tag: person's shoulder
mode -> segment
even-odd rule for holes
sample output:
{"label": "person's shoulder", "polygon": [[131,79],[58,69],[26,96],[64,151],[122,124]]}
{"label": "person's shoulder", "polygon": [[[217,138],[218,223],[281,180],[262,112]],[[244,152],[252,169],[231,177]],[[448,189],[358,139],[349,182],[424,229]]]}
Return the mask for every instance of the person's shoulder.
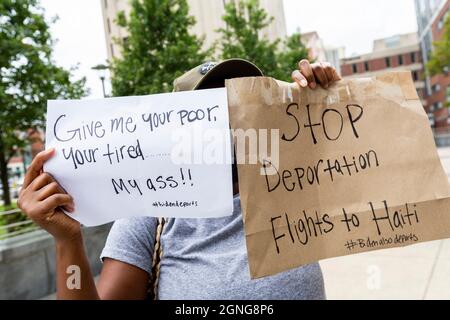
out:
{"label": "person's shoulder", "polygon": [[148,230],[152,230],[157,228],[158,222],[158,218],[154,217],[142,216],[134,217],[119,219],[114,222],[113,229],[119,229],[122,231],[126,231],[128,230],[134,233],[142,231],[148,232]]}

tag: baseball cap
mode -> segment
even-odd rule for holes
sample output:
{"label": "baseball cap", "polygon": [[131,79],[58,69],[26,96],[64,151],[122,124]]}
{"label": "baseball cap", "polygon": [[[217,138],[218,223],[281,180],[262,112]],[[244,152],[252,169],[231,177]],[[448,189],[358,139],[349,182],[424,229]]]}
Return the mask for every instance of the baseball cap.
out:
{"label": "baseball cap", "polygon": [[200,89],[207,84],[224,84],[225,80],[228,79],[243,77],[263,76],[262,72],[255,64],[243,59],[229,59],[219,62],[207,62],[192,69],[181,76],[174,81],[174,91],[187,91]]}

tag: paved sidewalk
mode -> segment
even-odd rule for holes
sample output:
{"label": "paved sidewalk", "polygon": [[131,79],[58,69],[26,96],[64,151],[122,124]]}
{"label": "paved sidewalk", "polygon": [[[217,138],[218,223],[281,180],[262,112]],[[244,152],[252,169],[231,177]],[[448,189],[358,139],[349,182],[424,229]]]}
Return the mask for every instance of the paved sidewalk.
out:
{"label": "paved sidewalk", "polygon": [[[328,299],[450,299],[450,239],[446,240],[434,241],[401,248],[389,249],[354,255],[324,260],[320,262],[324,275],[327,294]],[[438,148],[439,154],[444,168],[450,178],[450,148]]]}

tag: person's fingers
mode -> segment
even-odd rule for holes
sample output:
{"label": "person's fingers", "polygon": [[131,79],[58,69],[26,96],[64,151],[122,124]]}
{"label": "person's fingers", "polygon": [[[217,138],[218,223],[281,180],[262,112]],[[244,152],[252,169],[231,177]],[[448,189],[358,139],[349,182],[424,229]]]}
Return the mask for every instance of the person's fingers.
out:
{"label": "person's fingers", "polygon": [[338,74],[336,70],[331,64],[327,62],[323,62],[322,65],[324,69],[328,79],[330,85],[334,82],[341,80],[341,78]]}
{"label": "person's fingers", "polygon": [[50,174],[46,173],[42,173],[34,179],[30,184],[28,188],[29,189],[33,191],[37,191],[42,188],[54,181],[55,181],[53,177]]}
{"label": "person's fingers", "polygon": [[42,170],[44,163],[54,155],[55,150],[56,149],[52,148],[41,152],[37,154],[29,167],[25,176],[23,185],[23,189],[27,188],[35,178],[39,176]]}
{"label": "person's fingers", "polygon": [[332,70],[333,69],[330,63],[326,62],[321,62],[321,65],[324,71],[328,81],[329,85],[330,85],[334,82],[334,78]]}
{"label": "person's fingers", "polygon": [[335,68],[332,67],[332,71],[331,71],[333,75],[333,81],[337,81],[342,80],[342,78],[338,73]]}
{"label": "person's fingers", "polygon": [[44,187],[37,191],[37,200],[42,201],[54,194],[60,193],[62,194],[66,194],[66,193],[62,187],[55,181],[54,181],[50,183],[44,186]]}
{"label": "person's fingers", "polygon": [[320,63],[315,63],[312,65],[312,69],[315,77],[320,84],[324,89],[328,88],[329,84],[329,82],[326,74],[324,69]]}
{"label": "person's fingers", "polygon": [[[51,196],[55,194],[66,194],[66,191],[55,181],[54,181],[44,187],[40,190],[39,189],[37,198],[39,201],[43,201]],[[68,204],[63,206],[63,209],[69,212],[73,212],[75,210],[75,206],[73,201]]]}
{"label": "person's fingers", "polygon": [[75,205],[73,201],[72,202],[66,205],[61,206],[61,208],[70,213],[73,213],[75,210]]}
{"label": "person's fingers", "polygon": [[304,88],[308,86],[308,82],[304,76],[303,76],[299,70],[294,70],[291,76],[293,81],[300,85],[299,86]]}
{"label": "person's fingers", "polygon": [[310,64],[308,60],[304,59],[300,61],[298,65],[301,73],[306,79],[308,82],[308,84],[311,89],[315,89],[316,87],[317,86],[315,77],[312,69]]}
{"label": "person's fingers", "polygon": [[51,212],[55,210],[56,208],[61,207],[69,206],[73,203],[73,199],[70,195],[66,194],[57,193],[52,195],[44,200],[40,202],[40,205],[42,212]]}
{"label": "person's fingers", "polygon": [[[51,175],[47,175],[50,177],[46,180],[48,182],[43,185],[43,186],[37,189],[37,199],[38,201],[42,201],[48,198],[54,194],[67,194],[67,193],[58,182],[55,181]],[[75,206],[73,201],[69,204],[64,206],[65,211],[73,212],[75,210]],[[38,178],[46,174],[44,174],[40,176],[35,180],[36,182]],[[30,188],[33,187],[33,182],[31,186],[30,184]]]}

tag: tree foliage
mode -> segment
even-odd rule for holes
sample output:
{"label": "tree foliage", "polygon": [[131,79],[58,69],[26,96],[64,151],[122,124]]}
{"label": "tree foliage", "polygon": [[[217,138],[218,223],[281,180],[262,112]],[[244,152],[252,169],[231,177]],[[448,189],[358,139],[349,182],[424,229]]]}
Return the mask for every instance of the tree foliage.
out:
{"label": "tree foliage", "polygon": [[255,64],[268,75],[275,73],[277,69],[277,53],[279,41],[268,41],[262,34],[262,30],[270,25],[273,20],[264,9],[260,7],[258,0],[243,0],[238,2],[233,1],[226,4],[223,19],[225,23],[225,27],[218,30],[220,34],[220,39],[217,45],[221,53],[221,59],[240,58],[248,60]]}
{"label": "tree foliage", "polygon": [[216,45],[217,49],[221,52],[220,56],[222,59],[237,58],[242,58],[250,61],[254,63],[263,71],[265,75],[275,77],[281,80],[290,80],[290,74],[296,67],[298,61],[308,57],[308,51],[301,42],[300,35],[297,33],[289,37],[282,43],[281,40],[271,41],[265,36],[265,29],[272,23],[274,18],[270,16],[260,5],[259,0],[241,0],[229,2],[225,6],[225,15],[222,17],[225,23],[225,27],[218,30],[220,34],[220,39]]}
{"label": "tree foliage", "polygon": [[123,39],[114,39],[120,47],[120,57],[111,61],[113,95],[118,96],[151,94],[171,91],[173,80],[188,70],[210,59],[215,50],[218,60],[233,58],[239,58],[246,59],[254,63],[263,70],[266,75],[289,81],[291,72],[295,68],[299,60],[308,56],[308,51],[302,44],[298,32],[285,40],[269,41],[264,35],[269,25],[273,22],[273,18],[260,6],[259,0],[242,0],[228,2],[225,6],[225,13],[223,17],[226,26],[218,30],[220,37],[213,48],[205,50],[203,46],[203,40],[189,32],[195,23],[194,17],[189,16],[189,8],[186,0],[132,0],[130,13],[127,17],[124,12],[120,13],[115,22],[126,30],[127,36]]}
{"label": "tree foliage", "polygon": [[13,156],[16,149],[24,145],[26,138],[23,133],[30,128],[43,127],[46,109],[46,103],[48,99],[65,98],[78,98],[86,94],[85,86],[85,79],[72,81],[71,71],[57,66],[52,59],[52,48],[53,42],[49,30],[49,26],[44,17],[44,13],[37,0],[1,0],[0,5],[0,122],[0,170],[6,206],[10,203],[8,188],[7,166],[8,159]]}
{"label": "tree foliage", "polygon": [[448,14],[445,20],[444,28],[442,38],[438,41],[434,42],[434,50],[430,59],[427,65],[427,69],[431,75],[434,75],[442,73],[449,72],[450,66],[450,14]]}
{"label": "tree foliage", "polygon": [[121,58],[115,59],[111,62],[113,95],[118,96],[151,94],[171,91],[173,79],[204,61],[209,53],[202,50],[203,41],[188,31],[195,23],[194,17],[189,16],[187,0],[131,0],[131,12],[127,18],[122,11],[115,22],[127,30],[128,36],[124,39],[114,39],[121,47]]}
{"label": "tree foliage", "polygon": [[302,42],[300,33],[296,32],[290,36],[285,39],[284,46],[278,56],[279,66],[276,73],[276,77],[281,80],[287,81],[291,81],[291,74],[293,70],[297,68],[298,62],[302,59],[308,59],[309,54],[308,50]]}

